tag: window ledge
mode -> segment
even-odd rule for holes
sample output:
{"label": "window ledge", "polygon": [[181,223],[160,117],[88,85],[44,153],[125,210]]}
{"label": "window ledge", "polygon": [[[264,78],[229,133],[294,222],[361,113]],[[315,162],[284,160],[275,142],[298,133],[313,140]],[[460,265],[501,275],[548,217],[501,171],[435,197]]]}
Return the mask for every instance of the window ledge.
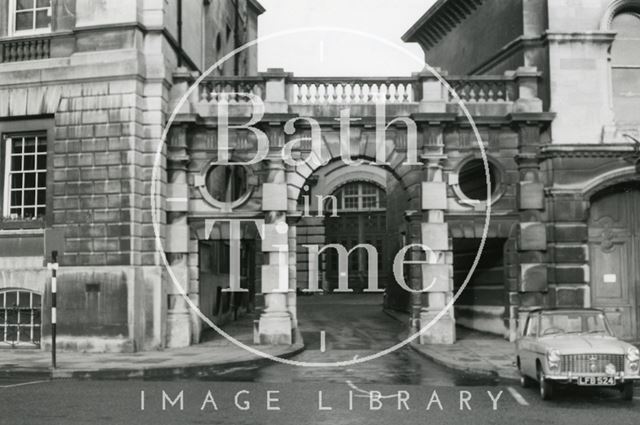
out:
{"label": "window ledge", "polygon": [[14,220],[10,220],[0,219],[0,230],[29,230],[44,229],[45,225],[43,219],[28,220],[19,220],[21,219]]}

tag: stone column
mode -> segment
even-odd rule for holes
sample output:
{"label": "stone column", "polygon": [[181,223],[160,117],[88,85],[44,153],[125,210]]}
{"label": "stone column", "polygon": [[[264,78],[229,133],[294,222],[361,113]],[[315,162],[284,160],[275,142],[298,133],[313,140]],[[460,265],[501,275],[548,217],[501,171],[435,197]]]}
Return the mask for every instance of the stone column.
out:
{"label": "stone column", "polygon": [[[422,266],[422,286],[427,294],[427,305],[422,307],[420,314],[420,324],[422,328],[429,323],[442,311],[453,296],[453,274],[451,249],[449,237],[448,226],[444,219],[444,213],[447,208],[447,187],[443,177],[443,168],[442,163],[446,156],[435,154],[422,155],[427,161],[427,181],[422,183],[421,194],[422,209],[426,214],[426,220],[421,224],[422,238],[422,244],[430,248],[433,254],[426,257],[426,262]],[[420,338],[420,344],[451,344],[455,342],[455,322],[452,308],[436,322]]]}
{"label": "stone column", "polygon": [[541,180],[541,176],[539,160],[540,129],[537,123],[521,122],[519,130],[519,154],[516,158],[518,165],[520,179],[517,194],[517,203],[520,217],[516,237],[516,247],[517,251],[516,260],[518,265],[517,288],[510,288],[509,301],[509,328],[510,340],[516,340],[525,315],[532,308],[545,305],[548,288],[547,266],[546,261],[547,237],[544,210],[545,206],[544,191],[544,185]]}
{"label": "stone column", "polygon": [[[187,152],[186,135],[186,129],[183,125],[172,129],[168,142],[168,168],[167,203],[166,207],[167,215],[167,231],[165,249],[168,261],[184,293],[189,294],[189,267],[188,263],[189,249],[189,227],[187,223],[188,203],[187,168],[189,157]],[[192,340],[192,326],[190,309],[185,299],[172,281],[167,281],[168,304],[167,309],[167,333],[166,346],[170,348],[183,347],[190,345]]]}
{"label": "stone column", "polygon": [[285,168],[282,159],[275,154],[268,159],[268,174],[266,182],[262,186],[262,209],[265,215],[265,232],[262,242],[262,250],[264,254],[264,263],[262,267],[262,291],[264,295],[265,307],[259,321],[259,339],[261,344],[289,345],[293,342],[292,331],[292,319],[288,307],[288,297],[290,285],[289,278],[289,227],[286,220],[287,216],[287,189]]}

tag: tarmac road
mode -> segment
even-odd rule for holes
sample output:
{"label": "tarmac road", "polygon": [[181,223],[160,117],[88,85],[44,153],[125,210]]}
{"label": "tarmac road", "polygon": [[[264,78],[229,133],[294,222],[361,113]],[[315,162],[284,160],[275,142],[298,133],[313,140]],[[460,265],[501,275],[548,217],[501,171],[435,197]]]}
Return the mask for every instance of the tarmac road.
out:
{"label": "tarmac road", "polygon": [[[553,402],[541,402],[535,389],[522,389],[512,382],[502,382],[493,377],[468,375],[446,369],[424,358],[409,348],[404,348],[384,357],[362,364],[338,368],[304,368],[275,364],[264,366],[231,369],[221,376],[197,380],[149,381],[105,381],[41,380],[0,382],[0,424],[261,424],[471,424],[637,424],[640,417],[640,391],[633,402],[622,401],[616,390],[574,389],[560,393]],[[395,343],[403,325],[381,313],[378,300],[327,296],[300,300],[300,311],[307,350],[293,359],[301,361],[341,361],[374,353]],[[324,331],[326,338],[322,348],[320,331]]]}

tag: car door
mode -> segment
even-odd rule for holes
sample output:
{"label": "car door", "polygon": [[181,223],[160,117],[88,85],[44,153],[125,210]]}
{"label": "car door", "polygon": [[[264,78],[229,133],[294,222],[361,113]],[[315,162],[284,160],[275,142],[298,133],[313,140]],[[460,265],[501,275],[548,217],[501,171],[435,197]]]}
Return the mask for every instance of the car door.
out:
{"label": "car door", "polygon": [[529,314],[524,330],[523,335],[518,344],[518,350],[520,358],[521,370],[524,374],[531,377],[535,377],[536,371],[535,365],[536,357],[537,342],[539,323],[539,313]]}

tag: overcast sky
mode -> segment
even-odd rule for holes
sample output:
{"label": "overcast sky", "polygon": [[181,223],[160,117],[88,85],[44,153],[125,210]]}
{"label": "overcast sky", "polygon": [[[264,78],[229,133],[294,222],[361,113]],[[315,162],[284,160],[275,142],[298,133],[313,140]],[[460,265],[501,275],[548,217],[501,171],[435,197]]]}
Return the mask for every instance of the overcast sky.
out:
{"label": "overcast sky", "polygon": [[[262,72],[268,68],[282,68],[299,76],[405,76],[421,70],[422,66],[409,56],[376,40],[354,34],[324,31],[290,34],[259,43],[259,68]],[[436,0],[258,0],[267,10],[259,19],[259,35],[263,36],[296,28],[329,27],[343,28],[371,34],[383,38],[422,59],[422,50],[414,43],[409,44],[402,42],[401,37],[427,10]]]}

